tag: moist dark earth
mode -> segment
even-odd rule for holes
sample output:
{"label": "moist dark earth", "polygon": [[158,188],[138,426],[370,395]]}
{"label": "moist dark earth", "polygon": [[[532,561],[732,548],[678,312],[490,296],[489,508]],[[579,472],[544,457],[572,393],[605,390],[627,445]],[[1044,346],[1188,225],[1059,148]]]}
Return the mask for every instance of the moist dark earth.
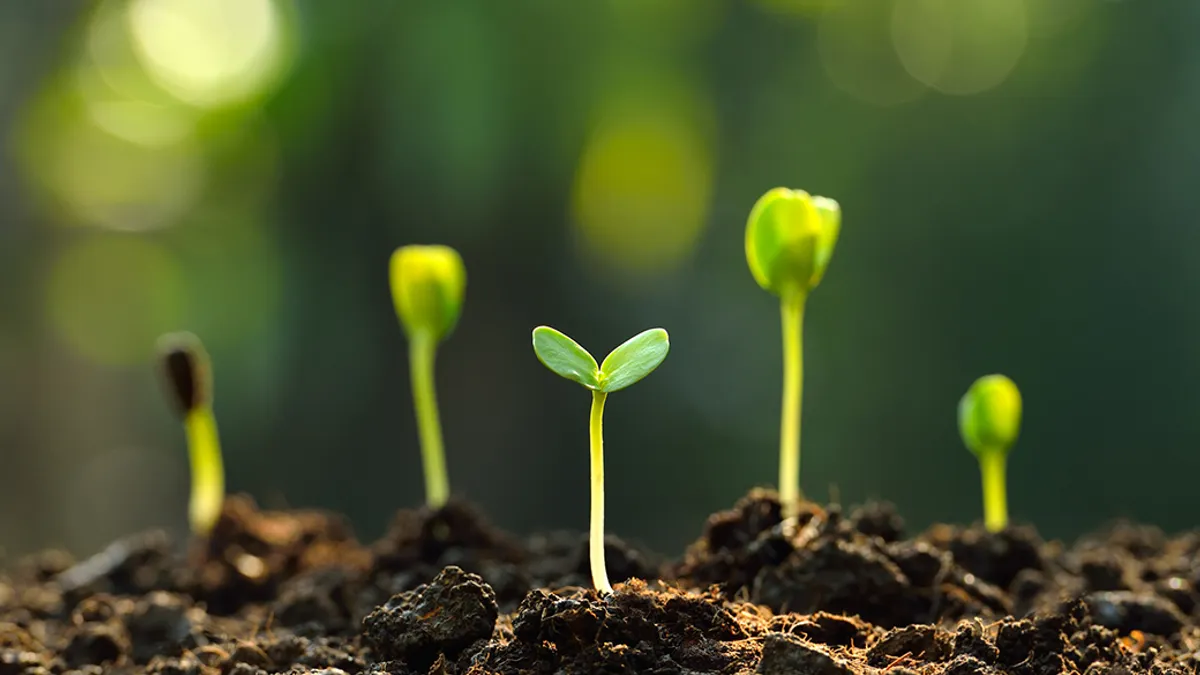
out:
{"label": "moist dark earth", "polygon": [[399,512],[386,536],[371,544],[359,543],[345,520],[331,513],[260,511],[249,497],[232,496],[209,540],[176,543],[157,531],[132,536],[81,562],[53,550],[14,562],[0,579],[0,675],[98,674],[261,675],[269,673],[378,674],[736,673],[846,675],[861,673],[973,675],[1195,673],[1200,661],[1200,530],[1171,537],[1152,527],[1122,523],[1070,545],[1042,541],[1033,529],[1015,526],[999,534],[942,524],[909,536],[893,507],[877,502],[853,509],[807,504],[798,518],[784,523],[775,493],[757,489],[701,527],[698,539],[677,559],[657,558],[610,537],[605,550],[615,594],[600,598],[590,587],[585,536],[562,534],[519,539],[494,529],[467,503]]}

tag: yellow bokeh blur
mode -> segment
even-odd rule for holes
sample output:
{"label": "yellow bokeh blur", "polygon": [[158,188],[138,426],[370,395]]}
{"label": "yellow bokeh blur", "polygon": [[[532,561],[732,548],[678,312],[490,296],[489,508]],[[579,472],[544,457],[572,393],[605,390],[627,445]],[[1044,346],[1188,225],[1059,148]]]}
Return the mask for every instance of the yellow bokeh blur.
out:
{"label": "yellow bokeh blur", "polygon": [[868,2],[848,2],[825,14],[818,25],[817,47],[820,59],[828,77],[839,89],[862,101],[880,106],[892,106],[916,100],[927,92],[927,88],[912,78],[906,71],[891,44],[891,9],[896,0],[872,0]]}
{"label": "yellow bokeh blur", "polygon": [[198,116],[197,111],[165,93],[147,75],[134,49],[124,4],[110,0],[97,4],[88,20],[85,46],[75,66],[75,86],[92,123],[110,133],[131,142],[147,145],[166,145],[183,141],[194,132]]}
{"label": "yellow bokeh blur", "polygon": [[19,137],[18,143],[26,168],[57,206],[66,221],[97,225],[116,230],[143,231],[167,225],[194,204],[205,182],[205,167],[198,147],[188,139],[168,144],[144,144],[113,134],[95,122],[86,107],[69,87],[51,86],[42,96],[42,100],[29,111],[28,124]]}
{"label": "yellow bokeh blur", "polygon": [[571,199],[575,226],[588,256],[611,271],[648,275],[668,273],[691,255],[706,225],[713,183],[713,154],[711,128],[711,103],[697,90],[674,80],[614,93],[602,103],[578,165]]}
{"label": "yellow bokeh blur", "polygon": [[947,94],[967,95],[980,93],[1000,85],[1009,76],[1024,52],[1028,38],[1028,24],[1024,0],[896,0],[892,18],[892,36],[896,52],[905,68],[915,79],[932,88]]}
{"label": "yellow bokeh blur", "polygon": [[146,361],[155,341],[160,334],[177,328],[182,315],[183,283],[177,262],[166,249],[138,235],[98,234],[81,239],[63,251],[53,260],[46,286],[46,307],[53,332],[77,354],[89,360],[106,365],[129,365]]}
{"label": "yellow bokeh blur", "polygon": [[847,2],[856,0],[755,0],[756,4],[769,11],[783,14],[814,15],[831,10]]}
{"label": "yellow bokeh blur", "polygon": [[124,140],[147,146],[162,146],[184,142],[194,129],[195,119],[177,108],[141,101],[106,96],[94,71],[81,70],[79,74],[81,89],[85,90],[84,94],[90,122],[106,132]]}
{"label": "yellow bokeh blur", "polygon": [[1097,6],[1096,0],[1033,0],[1026,3],[1030,35],[1037,37],[1053,37],[1068,33],[1079,25]]}
{"label": "yellow bokeh blur", "polygon": [[626,34],[639,32],[652,33],[658,41],[686,41],[690,39],[711,36],[719,27],[724,14],[729,7],[720,0],[608,0],[608,7],[621,24],[621,28]]}
{"label": "yellow bokeh blur", "polygon": [[285,61],[285,33],[281,8],[272,0],[130,0],[128,15],[135,48],[148,73],[162,88],[183,101],[201,108],[213,108],[242,102],[260,93],[280,75]]}

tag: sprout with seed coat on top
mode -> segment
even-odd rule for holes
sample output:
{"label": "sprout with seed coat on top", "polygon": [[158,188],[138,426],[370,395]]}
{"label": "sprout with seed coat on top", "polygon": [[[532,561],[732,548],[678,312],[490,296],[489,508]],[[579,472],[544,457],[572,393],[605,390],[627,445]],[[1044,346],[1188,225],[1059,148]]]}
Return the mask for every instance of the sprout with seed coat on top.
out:
{"label": "sprout with seed coat on top", "polygon": [[212,380],[210,360],[200,340],[191,333],[181,332],[161,336],[158,345],[159,365],[166,394],[182,417],[188,442],[192,483],[189,504],[189,522],[192,532],[198,536],[207,536],[219,518],[225,496],[223,463],[215,419],[212,409]]}

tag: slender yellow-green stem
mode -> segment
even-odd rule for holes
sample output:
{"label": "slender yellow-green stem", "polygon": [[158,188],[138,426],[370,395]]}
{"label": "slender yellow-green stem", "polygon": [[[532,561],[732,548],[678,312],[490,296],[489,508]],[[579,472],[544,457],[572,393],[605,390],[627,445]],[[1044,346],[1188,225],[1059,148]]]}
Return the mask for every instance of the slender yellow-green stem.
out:
{"label": "slender yellow-green stem", "polygon": [[781,418],[779,495],[785,519],[796,515],[801,497],[800,482],[799,478],[803,365],[803,350],[802,343],[805,294],[797,292],[784,295],[781,302],[784,374]]}
{"label": "slender yellow-green stem", "polygon": [[1006,492],[1006,452],[998,449],[992,449],[979,455],[984,503],[984,517],[986,529],[992,532],[999,532],[1007,526],[1008,518]]}
{"label": "slender yellow-green stem", "polygon": [[201,405],[187,412],[184,423],[189,449],[192,483],[189,507],[189,519],[192,532],[200,536],[207,536],[219,518],[224,498],[224,471],[215,418],[209,406]]}
{"label": "slender yellow-green stem", "polygon": [[590,432],[591,507],[589,552],[593,584],[599,593],[612,593],[606,570],[604,543],[604,483],[602,422],[604,406],[607,393],[593,390],[593,395],[589,426]]}
{"label": "slender yellow-green stem", "polygon": [[410,365],[412,389],[421,447],[427,500],[428,505],[433,508],[441,508],[449,499],[449,487],[444,455],[443,443],[434,382],[434,369],[437,341],[429,332],[418,332],[410,338]]}

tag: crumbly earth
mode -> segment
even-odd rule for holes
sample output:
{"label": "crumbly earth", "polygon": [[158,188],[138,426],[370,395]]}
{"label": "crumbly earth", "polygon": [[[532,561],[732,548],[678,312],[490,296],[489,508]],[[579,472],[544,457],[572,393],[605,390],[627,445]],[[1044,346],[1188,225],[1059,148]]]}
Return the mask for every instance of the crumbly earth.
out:
{"label": "crumbly earth", "polygon": [[1121,524],[1069,546],[1040,540],[1031,528],[1015,527],[999,534],[939,524],[908,539],[894,509],[878,502],[849,511],[809,504],[798,519],[783,521],[775,494],[756,489],[730,510],[710,516],[699,539],[677,560],[658,560],[611,537],[605,549],[616,593],[602,598],[590,589],[585,537],[569,533],[519,540],[494,529],[465,503],[400,512],[386,536],[371,545],[360,545],[343,518],[305,511],[263,512],[248,497],[231,496],[211,537],[180,554],[164,534],[151,532],[122,540],[84,561],[51,550],[19,561],[0,579],[0,675],[117,675],[424,674],[680,673],[1008,675],[1196,673],[1200,665],[1200,531],[1169,537],[1151,527]]}

